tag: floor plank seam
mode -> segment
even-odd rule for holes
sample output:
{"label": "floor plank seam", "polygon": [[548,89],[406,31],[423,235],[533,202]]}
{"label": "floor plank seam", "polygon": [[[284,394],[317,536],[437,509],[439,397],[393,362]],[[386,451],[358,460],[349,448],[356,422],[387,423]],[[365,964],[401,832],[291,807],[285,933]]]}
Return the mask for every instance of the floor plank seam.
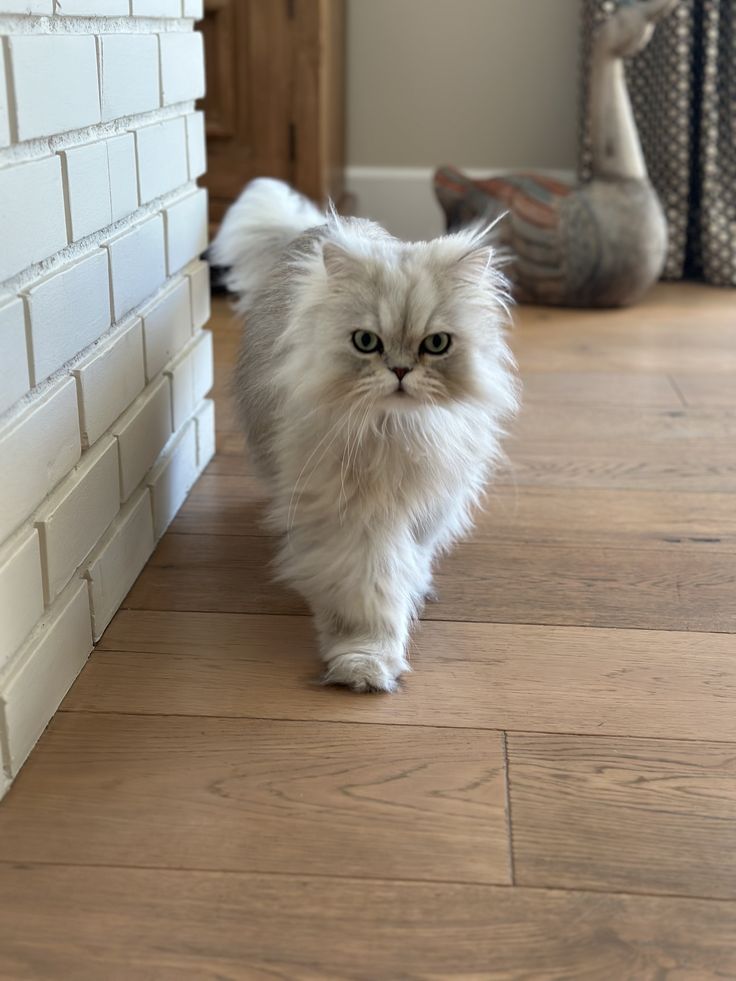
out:
{"label": "floor plank seam", "polygon": [[507,732],[519,735],[562,737],[577,737],[601,739],[648,741],[671,743],[713,744],[736,747],[736,732],[732,740],[711,736],[699,738],[680,736],[659,736],[624,733],[604,733],[589,731],[550,730],[522,728],[518,729],[508,726],[453,725],[434,722],[405,722],[353,719],[343,719],[242,715],[226,715],[179,712],[147,712],[104,709],[69,708],[61,706],[56,714],[149,718],[163,718],[236,722],[255,722],[294,723],[320,725],[374,726],[408,728],[422,728],[503,733]]}
{"label": "floor plank seam", "polygon": [[672,374],[667,373],[665,376],[678,397],[683,407],[689,408],[687,401],[683,393]]}
{"label": "floor plank seam", "polygon": [[512,887],[516,885],[516,880],[514,846],[511,797],[510,782],[510,772],[507,731],[503,730],[502,735],[505,781],[505,806],[507,825],[509,860],[509,870]]}
{"label": "floor plank seam", "polygon": [[[650,627],[604,623],[555,623],[531,621],[509,620],[448,619],[419,617],[417,622],[424,623],[497,625],[501,626],[528,626],[549,629],[618,630],[630,631],[708,635],[717,636],[731,636],[736,634],[736,624],[733,629],[713,630],[692,629],[685,627],[669,627],[661,625]],[[195,614],[216,616],[271,617],[286,617],[303,619],[309,619],[312,615],[307,611],[300,613],[288,613],[267,611],[253,612],[233,610],[203,609],[190,608],[178,609],[122,605],[118,611],[137,613]]]}
{"label": "floor plank seam", "polygon": [[496,882],[468,879],[451,879],[372,876],[298,871],[298,872],[264,869],[238,869],[226,868],[122,864],[118,863],[90,863],[0,858],[0,867],[33,869],[38,868],[86,869],[106,871],[154,872],[190,875],[258,876],[288,879],[321,879],[359,882],[419,885],[453,886],[510,890],[514,889],[540,893],[569,893],[669,900],[696,901],[721,904],[736,908],[736,898],[696,894],[642,891],[628,891],[612,888],[581,886],[544,885],[521,883]]}

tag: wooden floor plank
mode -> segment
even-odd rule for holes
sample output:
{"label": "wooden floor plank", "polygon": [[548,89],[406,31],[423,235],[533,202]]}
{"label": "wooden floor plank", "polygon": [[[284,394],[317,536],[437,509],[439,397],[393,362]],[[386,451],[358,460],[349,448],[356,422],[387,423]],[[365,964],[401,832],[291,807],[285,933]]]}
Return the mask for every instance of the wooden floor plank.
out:
{"label": "wooden floor plank", "polygon": [[558,310],[529,307],[518,307],[515,316],[517,327],[512,333],[512,344],[523,371],[587,371],[660,372],[674,374],[682,372],[705,373],[732,377],[736,369],[736,323],[732,291],[715,289],[691,284],[660,284],[645,302],[632,309],[599,311],[587,310]]}
{"label": "wooden floor plank", "polygon": [[290,979],[297,981],[374,981],[379,978],[446,979],[493,979],[497,981],[665,981],[719,981],[736,976],[736,905],[709,901],[542,891],[481,886],[185,872],[22,865],[6,868],[0,876],[0,978],[16,981],[100,981],[129,981],[133,978],[155,978],[161,981],[200,981]]}
{"label": "wooden floor plank", "polygon": [[[426,606],[422,616],[427,619],[724,632],[736,631],[736,563],[732,554],[700,550],[695,546],[673,550],[506,544],[471,542],[460,544],[438,567],[436,579],[439,600]],[[129,609],[306,615],[308,611],[300,597],[268,579],[274,552],[272,540],[256,537],[171,534],[164,538],[123,604]]]}
{"label": "wooden floor plank", "polygon": [[528,730],[736,741],[736,637],[730,635],[425,622],[415,638],[412,655],[413,670],[397,695],[365,698],[346,691],[314,686],[319,666],[311,622],[305,618],[127,611],[116,616],[91,660],[64,703],[64,710],[211,715]]}
{"label": "wooden floor plank", "polygon": [[643,406],[676,409],[681,407],[682,402],[678,391],[665,373],[593,371],[534,371],[526,371],[523,376],[523,400],[526,405],[537,403],[586,406],[604,404],[616,410],[623,406]]}
{"label": "wooden floor plank", "polygon": [[497,732],[290,722],[103,715],[57,714],[0,810],[0,860],[38,861],[231,870],[329,874],[506,883],[510,881],[505,805],[505,780],[501,735]]}
{"label": "wooden floor plank", "polygon": [[[483,509],[478,513],[472,539],[476,542],[512,543],[603,544],[618,546],[632,544],[665,547],[687,544],[718,551],[736,548],[736,495],[668,491],[664,492],[556,487],[526,487],[493,486]],[[262,524],[265,500],[263,488],[254,476],[216,474],[201,477],[169,529],[173,532],[187,534],[273,536]]]}
{"label": "wooden floor plank", "polygon": [[624,405],[616,407],[586,405],[584,411],[576,411],[574,404],[528,403],[513,427],[506,447],[510,463],[497,477],[502,482],[514,481],[519,486],[530,484],[570,487],[595,487],[666,491],[736,492],[736,411],[724,408],[683,408],[666,409]]}
{"label": "wooden floor plank", "polygon": [[[660,981],[665,965],[679,978],[701,981],[729,976],[736,956],[733,925],[736,912],[731,905],[688,900],[572,894],[464,886],[288,878],[286,882],[267,876],[54,868],[29,867],[12,868],[0,895],[12,895],[11,914],[0,930],[7,935],[0,964],[0,976],[21,979],[72,977],[81,979],[146,977],[169,978],[287,978],[488,977],[517,981],[521,978],[605,981],[613,977]],[[34,904],[35,891],[44,898]]]}
{"label": "wooden floor plank", "polygon": [[552,882],[557,886],[690,895],[736,899],[736,744],[564,736],[510,734],[508,740],[510,791],[516,882],[525,885],[543,886]]}
{"label": "wooden floor plank", "polygon": [[675,374],[671,380],[689,407],[707,407],[726,406],[730,408],[736,407],[736,381],[733,374],[715,375],[709,372],[697,373],[683,371]]}

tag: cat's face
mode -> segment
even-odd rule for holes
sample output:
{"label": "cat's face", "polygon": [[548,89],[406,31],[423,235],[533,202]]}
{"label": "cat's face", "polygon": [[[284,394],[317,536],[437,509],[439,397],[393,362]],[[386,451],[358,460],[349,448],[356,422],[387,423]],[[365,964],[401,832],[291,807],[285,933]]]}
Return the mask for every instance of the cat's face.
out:
{"label": "cat's face", "polygon": [[328,241],[323,247],[324,282],[319,304],[313,308],[314,335],[319,337],[318,348],[310,351],[305,369],[315,386],[314,397],[323,404],[360,405],[368,411],[387,413],[417,412],[428,406],[447,406],[468,401],[493,403],[503,395],[499,388],[507,385],[507,354],[498,324],[503,303],[502,277],[489,268],[491,256],[487,248],[468,251],[465,242],[450,236],[433,242],[408,245],[391,240],[360,255]]}

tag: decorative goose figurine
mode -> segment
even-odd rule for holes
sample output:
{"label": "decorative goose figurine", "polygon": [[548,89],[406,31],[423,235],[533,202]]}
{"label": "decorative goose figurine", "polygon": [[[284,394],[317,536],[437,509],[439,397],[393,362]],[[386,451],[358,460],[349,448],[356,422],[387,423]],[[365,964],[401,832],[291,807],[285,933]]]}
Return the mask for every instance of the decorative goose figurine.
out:
{"label": "decorative goose figurine", "polygon": [[592,52],[589,113],[591,123],[592,179],[574,187],[538,174],[521,174],[473,181],[452,167],[439,168],[434,177],[435,192],[445,212],[449,230],[481,219],[499,218],[498,241],[512,255],[509,271],[519,301],[549,305],[597,307],[623,306],[635,302],[661,276],[667,245],[667,225],[658,197],[650,184],[625,81],[623,60],[637,54],[649,43],[656,23],[673,9],[678,0],[625,0],[601,26],[595,35]]}

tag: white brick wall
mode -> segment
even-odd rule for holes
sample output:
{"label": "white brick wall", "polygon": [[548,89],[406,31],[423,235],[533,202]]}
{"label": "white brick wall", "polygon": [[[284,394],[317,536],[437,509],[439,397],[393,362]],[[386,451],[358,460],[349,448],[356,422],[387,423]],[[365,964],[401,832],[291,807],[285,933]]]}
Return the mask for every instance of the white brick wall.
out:
{"label": "white brick wall", "polygon": [[118,320],[157,290],[165,280],[165,251],[163,219],[161,215],[155,215],[111,238],[106,245],[109,255],[114,318]]}
{"label": "white brick wall", "polygon": [[108,156],[106,143],[104,141],[71,148],[61,153],[67,193],[67,216],[68,234],[70,241],[76,241],[92,233],[111,224],[110,183]]}
{"label": "white brick wall", "polygon": [[34,282],[27,288],[25,295],[30,336],[30,347],[33,381],[38,384],[76,355],[80,350],[99,338],[110,327],[111,315],[107,253],[102,249],[97,249],[82,258]]}
{"label": "white brick wall", "polygon": [[120,487],[122,500],[126,501],[138,486],[146,473],[151,468],[163,449],[172,432],[171,398],[168,378],[164,377],[149,387],[114,424],[111,431],[118,441],[120,469]]}
{"label": "white brick wall", "polygon": [[159,60],[158,42],[155,34],[101,35],[98,40],[102,110],[102,119],[108,120],[156,109],[160,103]]}
{"label": "white brick wall", "polygon": [[207,194],[202,188],[192,193],[183,196],[165,209],[167,267],[170,275],[180,270],[188,263],[203,252],[207,242]]}
{"label": "white brick wall", "polygon": [[154,547],[214,451],[214,405],[204,398],[212,382],[211,335],[202,329],[209,316],[209,271],[199,257],[206,246],[207,195],[194,184],[206,167],[204,117],[194,106],[204,87],[201,35],[192,33],[193,18],[202,18],[202,3],[195,0],[0,0],[0,475],[0,796],[7,789]]}
{"label": "white brick wall", "polygon": [[41,159],[7,166],[0,169],[0,227],[3,231],[2,246],[0,250],[0,283],[33,263],[41,261],[67,245],[67,233],[61,163],[59,156],[47,156]]}
{"label": "white brick wall", "polygon": [[139,196],[142,203],[146,203],[186,183],[188,176],[186,120],[182,117],[143,127],[135,131],[138,163]]}
{"label": "white brick wall", "polygon": [[10,407],[30,389],[30,380],[26,334],[25,319],[22,300],[16,296],[0,296],[0,414]]}
{"label": "white brick wall", "polygon": [[88,35],[48,35],[34,34],[8,37],[9,71],[15,102],[15,121],[18,141],[23,141],[84,127],[101,121],[95,37]]}

